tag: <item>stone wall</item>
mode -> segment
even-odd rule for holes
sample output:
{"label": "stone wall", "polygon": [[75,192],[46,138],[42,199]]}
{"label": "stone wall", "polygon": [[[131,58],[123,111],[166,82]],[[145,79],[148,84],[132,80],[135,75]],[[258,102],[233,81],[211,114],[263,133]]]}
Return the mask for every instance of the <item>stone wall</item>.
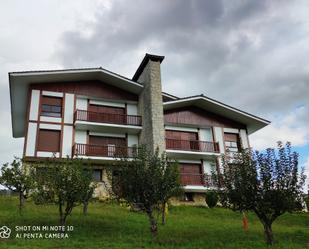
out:
{"label": "stone wall", "polygon": [[161,78],[160,65],[160,61],[153,61],[149,58],[148,62],[143,71],[138,79],[138,82],[144,85],[143,91],[139,97],[139,111],[142,117],[143,129],[140,135],[140,144],[146,144],[151,151],[154,151],[158,148],[161,153],[165,150],[165,140],[164,121],[163,110],[162,93]]}

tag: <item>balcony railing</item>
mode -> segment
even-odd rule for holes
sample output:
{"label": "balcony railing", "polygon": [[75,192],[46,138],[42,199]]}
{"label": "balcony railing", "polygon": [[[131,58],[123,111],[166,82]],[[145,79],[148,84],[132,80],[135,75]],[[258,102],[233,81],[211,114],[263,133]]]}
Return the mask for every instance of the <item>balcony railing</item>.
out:
{"label": "balcony railing", "polygon": [[193,185],[198,186],[211,187],[215,186],[215,183],[212,178],[211,175],[203,174],[185,173],[180,173],[180,181],[182,185]]}
{"label": "balcony railing", "polygon": [[213,142],[194,140],[182,140],[166,138],[166,149],[179,150],[187,151],[206,152],[213,152],[218,153],[219,151],[219,145],[217,142]]}
{"label": "balcony railing", "polygon": [[141,116],[133,115],[118,114],[108,113],[95,112],[82,110],[76,110],[76,111],[74,115],[74,121],[84,121],[102,123],[117,124],[126,125],[141,126]]}
{"label": "balcony railing", "polygon": [[102,145],[84,144],[76,143],[73,147],[73,151],[74,155],[86,156],[105,157],[133,157],[134,153],[135,153],[136,149],[135,147],[128,147],[113,145]]}

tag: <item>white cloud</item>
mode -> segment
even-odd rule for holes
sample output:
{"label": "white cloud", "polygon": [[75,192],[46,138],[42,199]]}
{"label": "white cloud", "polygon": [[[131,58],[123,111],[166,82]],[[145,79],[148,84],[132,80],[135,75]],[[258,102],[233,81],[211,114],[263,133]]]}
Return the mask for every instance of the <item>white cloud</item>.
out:
{"label": "white cloud", "polygon": [[255,149],[261,150],[270,147],[276,147],[276,142],[279,141],[286,142],[288,141],[292,143],[292,146],[302,146],[306,145],[309,141],[309,127],[302,122],[299,121],[306,111],[306,109],[303,105],[303,107],[296,108],[294,112],[292,112],[285,116],[280,116],[278,117],[274,116],[269,119],[273,122],[268,126],[251,135],[250,138],[251,146]]}

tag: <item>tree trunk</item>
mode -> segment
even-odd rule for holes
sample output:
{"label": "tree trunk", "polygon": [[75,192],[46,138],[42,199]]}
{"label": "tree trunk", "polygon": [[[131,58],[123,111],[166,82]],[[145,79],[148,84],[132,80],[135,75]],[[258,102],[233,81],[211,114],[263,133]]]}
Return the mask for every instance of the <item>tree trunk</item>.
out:
{"label": "tree trunk", "polygon": [[66,217],[64,213],[63,214],[63,210],[62,203],[59,203],[59,218],[60,216],[59,222],[61,226],[64,226],[65,225]]}
{"label": "tree trunk", "polygon": [[163,203],[162,208],[162,225],[165,225],[166,221],[166,203]]}
{"label": "tree trunk", "polygon": [[61,226],[65,226],[66,221],[66,217],[62,215],[61,217],[60,215],[60,221],[59,219],[60,225]]}
{"label": "tree trunk", "polygon": [[19,192],[19,209],[20,215],[22,210],[22,209],[24,206],[25,199],[23,193],[24,192]]}
{"label": "tree trunk", "polygon": [[83,202],[83,214],[86,215],[87,215],[88,211],[88,202]]}
{"label": "tree trunk", "polygon": [[264,230],[265,238],[267,245],[273,245],[274,241],[272,229],[271,224],[264,224]]}
{"label": "tree trunk", "polygon": [[150,225],[150,230],[153,237],[156,237],[157,235],[158,230],[157,227],[157,222],[153,216],[152,210],[150,209],[149,209],[146,211],[149,219]]}

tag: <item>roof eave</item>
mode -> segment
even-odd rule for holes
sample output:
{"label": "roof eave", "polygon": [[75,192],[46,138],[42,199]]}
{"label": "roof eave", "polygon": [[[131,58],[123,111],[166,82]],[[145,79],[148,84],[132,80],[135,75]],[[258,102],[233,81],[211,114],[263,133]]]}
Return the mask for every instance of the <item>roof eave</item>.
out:
{"label": "roof eave", "polygon": [[[222,110],[226,110],[230,113],[234,113],[231,116],[227,115],[226,116],[231,119],[236,121],[242,123],[247,126],[248,132],[248,134],[251,134],[264,127],[271,123],[267,120],[254,115],[243,111],[225,104],[202,95],[197,95],[199,96],[194,96],[186,98],[171,101],[163,103],[165,111],[166,110],[171,109],[178,108],[180,107],[179,103],[184,105],[183,106],[195,105],[200,101],[206,101],[221,108]],[[240,115],[242,122],[237,119],[235,119],[234,115]],[[225,115],[221,111],[217,113],[223,116]],[[208,111],[212,111],[214,110],[210,110]]]}

